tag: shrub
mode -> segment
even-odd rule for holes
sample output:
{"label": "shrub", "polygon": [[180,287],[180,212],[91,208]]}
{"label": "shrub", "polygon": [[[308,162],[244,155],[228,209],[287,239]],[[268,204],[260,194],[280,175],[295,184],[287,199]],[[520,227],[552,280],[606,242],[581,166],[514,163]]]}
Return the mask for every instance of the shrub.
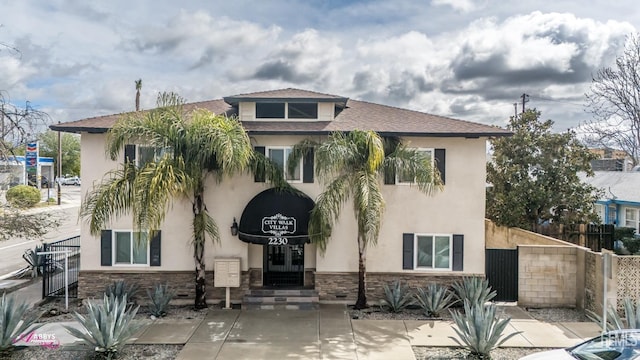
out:
{"label": "shrub", "polygon": [[[22,333],[35,323],[38,318],[36,315],[25,316],[29,307],[25,302],[16,303],[14,297],[3,294],[0,300],[0,358],[5,358],[5,356],[13,350],[14,344]],[[34,331],[42,325],[36,325],[33,329]]]}
{"label": "shrub", "polygon": [[461,281],[457,281],[452,286],[456,295],[462,304],[466,300],[468,300],[470,304],[479,304],[481,305],[493,299],[497,295],[496,291],[492,291],[487,279],[476,277],[464,277]]}
{"label": "shrub", "polygon": [[503,332],[510,320],[509,318],[505,319],[498,319],[496,316],[496,307],[493,303],[486,306],[480,303],[472,304],[467,300],[464,300],[464,314],[461,314],[457,311],[451,311],[456,327],[452,327],[461,341],[453,337],[449,337],[460,345],[468,349],[472,355],[481,358],[490,358],[490,352],[497,347],[501,345],[510,338],[522,332],[515,332],[501,338]]}
{"label": "shrub", "polygon": [[622,241],[624,246],[629,252],[632,255],[637,254],[640,249],[640,239],[634,238],[623,238]]}
{"label": "shrub", "polygon": [[157,317],[162,317],[166,316],[169,303],[176,293],[170,289],[167,284],[155,284],[153,292],[147,289],[147,293],[151,301],[149,308],[151,314]]}
{"label": "shrub", "polygon": [[615,227],[614,230],[614,240],[621,240],[625,238],[633,238],[635,233],[635,228],[629,227]]}
{"label": "shrub", "polygon": [[139,286],[134,283],[129,284],[124,280],[116,280],[111,284],[107,286],[105,290],[105,294],[107,297],[112,295],[119,299],[126,298],[131,303],[135,303],[136,298],[139,291]]}
{"label": "shrub", "polygon": [[82,327],[82,331],[78,329],[65,325],[62,326],[72,335],[80,339],[88,345],[92,347],[99,356],[109,359],[113,359],[118,355],[128,339],[129,339],[139,330],[142,325],[134,323],[133,320],[139,308],[138,306],[132,309],[128,308],[126,295],[120,298],[116,298],[113,294],[108,296],[105,294],[103,298],[103,303],[97,304],[92,301],[88,301],[87,308],[87,315],[82,315],[75,311],[73,315]]}
{"label": "shrub", "polygon": [[25,185],[19,185],[12,187],[7,191],[5,196],[7,201],[12,207],[21,208],[29,208],[33,207],[40,202],[41,198],[41,193],[37,188]]}
{"label": "shrub", "polygon": [[392,286],[384,285],[385,298],[381,300],[381,305],[389,311],[395,313],[399,312],[403,310],[408,306],[412,304],[412,295],[407,287],[403,285],[397,280],[390,285]]}
{"label": "shrub", "polygon": [[447,288],[441,285],[432,283],[423,288],[418,288],[414,296],[415,303],[421,307],[425,315],[429,317],[434,317],[438,316],[440,312],[448,308],[455,303],[454,298],[454,294]]}

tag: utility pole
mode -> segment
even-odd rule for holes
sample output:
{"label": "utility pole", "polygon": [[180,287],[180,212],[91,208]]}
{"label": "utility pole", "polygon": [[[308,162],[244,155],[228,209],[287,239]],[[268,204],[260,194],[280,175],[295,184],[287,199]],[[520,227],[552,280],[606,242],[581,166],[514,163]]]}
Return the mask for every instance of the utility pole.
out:
{"label": "utility pole", "polygon": [[[55,181],[57,185],[57,204],[61,206],[61,183],[60,185],[62,170],[61,172],[62,166],[62,148],[61,133],[62,132],[58,131],[58,164],[57,169],[58,174],[57,181]],[[60,124],[60,121],[58,121],[58,124]]]}
{"label": "utility pole", "polygon": [[518,114],[518,110],[517,107],[518,103],[517,102],[513,104],[514,106],[514,119],[517,118]]}
{"label": "utility pole", "polygon": [[525,93],[524,93],[520,96],[522,99],[522,113],[526,112],[525,111],[525,105],[529,100],[529,95]]}

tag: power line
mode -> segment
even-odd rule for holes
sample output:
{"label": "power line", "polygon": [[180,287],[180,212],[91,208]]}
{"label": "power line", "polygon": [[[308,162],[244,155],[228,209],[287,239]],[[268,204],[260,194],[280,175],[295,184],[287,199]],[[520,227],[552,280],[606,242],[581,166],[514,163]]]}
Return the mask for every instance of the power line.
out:
{"label": "power line", "polygon": [[547,101],[560,103],[575,106],[584,107],[584,104],[579,104],[566,101],[562,100],[558,100],[540,96],[533,95],[529,95],[529,97],[538,100]]}

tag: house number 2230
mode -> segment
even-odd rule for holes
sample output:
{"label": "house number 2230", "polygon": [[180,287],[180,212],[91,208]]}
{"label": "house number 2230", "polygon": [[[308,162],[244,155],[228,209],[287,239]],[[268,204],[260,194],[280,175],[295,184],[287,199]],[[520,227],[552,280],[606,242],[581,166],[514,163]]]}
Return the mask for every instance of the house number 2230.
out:
{"label": "house number 2230", "polygon": [[288,239],[286,238],[275,237],[272,237],[268,238],[268,245],[287,245],[288,243]]}

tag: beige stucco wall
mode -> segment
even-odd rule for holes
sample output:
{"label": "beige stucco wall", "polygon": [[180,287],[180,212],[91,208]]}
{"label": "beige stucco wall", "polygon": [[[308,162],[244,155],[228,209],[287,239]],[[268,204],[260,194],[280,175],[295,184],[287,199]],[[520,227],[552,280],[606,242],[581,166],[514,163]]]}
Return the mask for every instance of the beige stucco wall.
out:
{"label": "beige stucco wall", "polygon": [[[429,196],[421,194],[416,188],[404,185],[383,185],[383,194],[386,200],[386,209],[377,246],[370,247],[367,260],[368,272],[419,272],[402,270],[402,234],[407,232],[422,233],[464,234],[464,273],[484,274],[485,139],[439,138],[410,138],[409,147],[446,148],[446,184],[443,191]],[[229,228],[234,217],[239,220],[245,205],[258,193],[269,187],[263,183],[255,183],[251,175],[238,175],[219,184],[210,179],[207,185],[208,191],[205,198],[208,209],[220,228],[221,242],[215,245],[208,243],[205,249],[206,266],[211,269],[214,257],[240,257],[243,270],[262,267],[262,246],[247,244],[230,235]],[[172,205],[167,214],[162,230],[162,267],[151,269],[147,267],[118,267],[118,269],[144,270],[193,270],[194,266],[190,245],[191,227],[191,205],[188,200],[178,199]],[[317,253],[314,245],[307,245],[305,249],[305,268],[314,268],[319,272],[356,272],[358,263],[355,221],[351,205],[347,204],[344,209],[331,238],[326,254]],[[101,179],[103,174],[117,166],[123,155],[115,162],[105,158],[105,134],[82,134],[82,192],[86,192]],[[82,270],[113,270],[114,267],[100,267],[100,239],[89,234],[87,226],[82,226],[81,234],[82,248]],[[254,136],[252,142],[254,146],[293,145],[304,138],[296,136]],[[314,200],[321,191],[317,177],[314,184],[294,184]],[[132,225],[129,218],[115,220],[110,229],[131,229]]]}
{"label": "beige stucco wall", "polygon": [[502,226],[498,226],[490,220],[486,219],[485,222],[486,244],[486,249],[514,249],[521,245],[539,245],[562,246],[573,245],[573,244],[554,238],[518,228]]}

